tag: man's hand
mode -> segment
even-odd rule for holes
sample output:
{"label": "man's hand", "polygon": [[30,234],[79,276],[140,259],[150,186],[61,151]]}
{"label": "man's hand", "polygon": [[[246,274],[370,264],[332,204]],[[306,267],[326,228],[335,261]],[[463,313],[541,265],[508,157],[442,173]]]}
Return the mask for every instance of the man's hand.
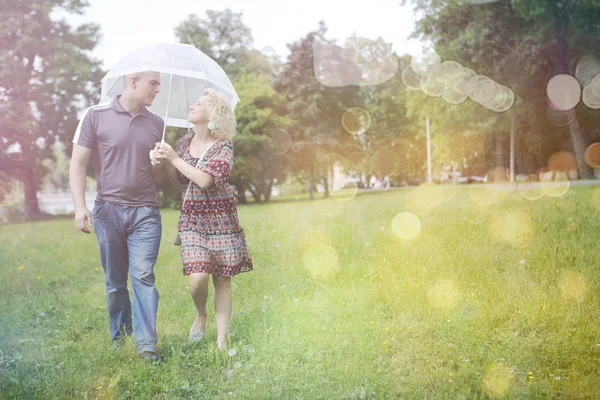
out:
{"label": "man's hand", "polygon": [[150,152],[150,156],[152,165],[154,168],[158,168],[163,166],[162,162],[156,158],[157,152],[160,148],[161,142],[156,142],[155,145],[154,149]]}
{"label": "man's hand", "polygon": [[[75,224],[77,229],[85,233],[91,233],[90,229],[88,229],[92,227],[92,215],[90,211],[86,207],[81,209],[76,210],[75,215]],[[85,225],[87,221],[87,226]]]}
{"label": "man's hand", "polygon": [[170,163],[172,164],[178,157],[178,156],[174,149],[167,143],[161,143],[159,149],[155,155],[156,158],[160,161],[162,161],[166,163]]}

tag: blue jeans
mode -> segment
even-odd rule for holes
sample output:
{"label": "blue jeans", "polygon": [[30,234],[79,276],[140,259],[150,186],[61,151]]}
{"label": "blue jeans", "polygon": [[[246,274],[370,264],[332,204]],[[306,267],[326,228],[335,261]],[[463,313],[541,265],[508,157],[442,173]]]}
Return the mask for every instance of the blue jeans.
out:
{"label": "blue jeans", "polygon": [[[157,260],[162,232],[161,217],[159,208],[143,206],[139,207],[124,206],[103,202],[96,202],[93,209],[93,227],[98,240],[100,255],[106,278],[106,298],[110,320],[110,332],[113,340],[133,332],[137,352],[156,351],[157,335],[156,328],[159,294],[155,286],[155,278],[153,267]],[[127,285],[128,271],[131,276],[133,295],[133,330],[132,327],[132,309]]]}

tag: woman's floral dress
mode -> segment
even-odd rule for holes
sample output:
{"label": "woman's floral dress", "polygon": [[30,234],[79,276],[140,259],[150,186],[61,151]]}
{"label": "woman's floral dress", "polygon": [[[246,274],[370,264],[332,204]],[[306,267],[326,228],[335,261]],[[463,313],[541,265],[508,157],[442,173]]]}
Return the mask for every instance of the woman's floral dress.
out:
{"label": "woman's floral dress", "polygon": [[[185,204],[182,203],[190,181],[180,173],[179,178],[184,184],[181,197],[182,205],[181,214],[178,224],[178,230],[181,240],[181,254],[183,262],[183,273],[186,275],[203,272],[220,276],[230,277],[240,273],[253,270],[252,260],[245,239],[245,234],[240,225],[232,188],[227,181],[233,162],[234,147],[231,140],[218,138],[199,161],[198,169],[213,176],[214,184],[208,189],[203,189],[192,182]],[[178,155],[188,164],[196,166],[198,159],[193,157],[190,152],[190,145],[193,134],[187,134],[180,140],[177,150]]]}

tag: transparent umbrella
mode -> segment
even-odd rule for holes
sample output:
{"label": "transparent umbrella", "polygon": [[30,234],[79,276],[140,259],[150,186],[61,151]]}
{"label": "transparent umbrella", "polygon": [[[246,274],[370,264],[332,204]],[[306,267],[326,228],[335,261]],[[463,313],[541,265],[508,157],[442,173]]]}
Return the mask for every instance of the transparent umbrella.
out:
{"label": "transparent umbrella", "polygon": [[176,43],[160,43],[132,51],[119,60],[108,72],[102,80],[101,103],[110,102],[123,92],[123,77],[136,72],[147,71],[155,71],[161,73],[161,85],[160,92],[149,109],[156,114],[163,117],[167,126],[182,127],[188,127],[187,117],[190,105],[194,103],[203,93],[205,89],[212,88],[218,90],[231,100],[232,109],[239,103],[239,98],[231,82],[224,71],[216,62],[192,45]]}

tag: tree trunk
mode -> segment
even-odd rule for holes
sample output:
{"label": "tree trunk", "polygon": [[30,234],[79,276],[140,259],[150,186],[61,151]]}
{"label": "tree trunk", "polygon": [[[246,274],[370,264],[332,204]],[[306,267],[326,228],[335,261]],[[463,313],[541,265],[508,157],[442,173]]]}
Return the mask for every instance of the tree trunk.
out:
{"label": "tree trunk", "polygon": [[504,148],[504,138],[502,133],[495,133],[495,154],[496,166],[493,178],[494,182],[506,181],[505,173]]}
{"label": "tree trunk", "polygon": [[261,192],[256,188],[252,188],[252,184],[249,188],[249,190],[251,193],[256,203],[261,203]]}
{"label": "tree trunk", "polygon": [[309,191],[310,200],[314,200],[315,182],[315,178],[314,169],[311,168],[310,174],[309,185],[308,189]]}
{"label": "tree trunk", "polygon": [[25,208],[24,212],[26,217],[33,217],[41,215],[37,195],[37,185],[34,172],[31,167],[25,167],[22,171],[21,180],[24,184]]}
{"label": "tree trunk", "polygon": [[[577,161],[579,170],[579,174],[581,179],[594,179],[593,173],[591,169],[587,164],[584,157],[585,149],[585,142],[578,121],[577,117],[575,117],[574,121],[569,127],[570,134],[573,145],[574,151]],[[574,109],[572,112],[576,112]]]}
{"label": "tree trunk", "polygon": [[232,183],[232,184],[235,188],[236,189],[234,195],[236,198],[238,203],[241,204],[246,204],[249,202],[248,201],[245,194],[245,188],[243,184],[236,184]]}
{"label": "tree trunk", "polygon": [[235,181],[237,182],[230,182],[231,186],[232,186],[236,189],[235,190],[233,194],[237,200],[238,204],[244,204],[248,203],[248,199],[246,197],[246,190],[243,183],[239,182]]}
{"label": "tree trunk", "polygon": [[505,167],[504,158],[504,148],[503,135],[499,133],[498,132],[495,136],[495,153],[496,167],[499,168],[503,168]]}
{"label": "tree trunk", "polygon": [[[571,7],[574,2],[571,0],[564,0],[561,14],[562,20],[557,20],[557,34],[559,38],[560,48],[559,64],[556,72],[561,73],[569,73],[569,65],[570,51],[568,38],[570,26],[572,11]],[[584,158],[585,148],[585,142],[577,118],[576,109],[569,111],[573,113],[575,117],[573,123],[569,126],[569,130],[575,154],[577,160],[580,178],[585,179],[593,179],[594,177],[592,170],[586,163]]]}
{"label": "tree trunk", "polygon": [[330,196],[329,186],[328,182],[329,182],[327,177],[325,177],[322,179],[324,186],[324,198],[329,198]]}
{"label": "tree trunk", "polygon": [[264,191],[263,194],[265,202],[269,202],[271,197],[271,193],[273,185],[273,180],[269,180],[267,185],[266,186]]}
{"label": "tree trunk", "polygon": [[[363,180],[363,176],[364,174],[366,178],[366,173],[362,172],[360,172],[358,176],[358,183],[363,185],[363,188],[366,188],[366,185],[364,181]],[[360,188],[360,185],[359,186]]]}
{"label": "tree trunk", "polygon": [[0,167],[6,176],[22,182],[24,186],[24,215],[27,217],[33,217],[41,215],[39,204],[37,196],[38,187],[35,177],[35,171],[31,165],[33,164],[21,160],[17,161],[6,157],[4,158],[0,158]]}

